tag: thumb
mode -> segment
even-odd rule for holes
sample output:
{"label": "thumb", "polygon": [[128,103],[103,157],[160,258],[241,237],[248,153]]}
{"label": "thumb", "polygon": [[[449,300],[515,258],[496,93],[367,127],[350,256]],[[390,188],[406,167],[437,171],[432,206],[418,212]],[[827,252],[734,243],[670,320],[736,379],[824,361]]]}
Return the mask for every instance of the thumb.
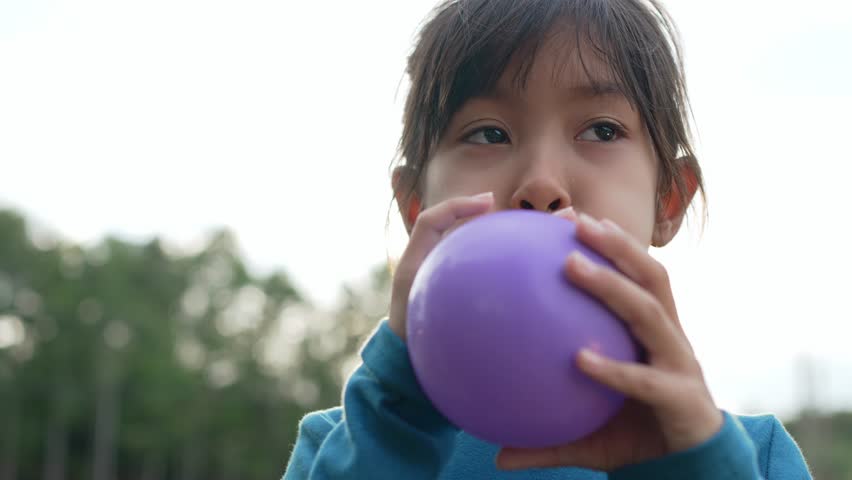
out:
{"label": "thumb", "polygon": [[504,470],[515,470],[533,468],[568,466],[581,466],[577,464],[583,457],[584,447],[580,443],[552,447],[531,449],[503,447],[498,453],[496,460],[497,468]]}

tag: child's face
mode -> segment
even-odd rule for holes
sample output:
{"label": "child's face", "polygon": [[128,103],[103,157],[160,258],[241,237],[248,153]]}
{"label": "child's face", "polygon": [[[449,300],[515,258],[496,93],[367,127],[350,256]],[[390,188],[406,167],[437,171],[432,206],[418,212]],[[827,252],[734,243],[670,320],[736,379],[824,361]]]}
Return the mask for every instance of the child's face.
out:
{"label": "child's face", "polygon": [[[427,168],[423,204],[427,207],[453,197],[494,191],[496,209],[531,208],[543,211],[553,211],[571,206],[596,218],[613,220],[646,246],[650,245],[656,227],[655,194],[657,187],[657,160],[650,138],[638,114],[624,97],[616,92],[594,95],[575,48],[567,58],[564,37],[556,36],[539,51],[523,91],[511,87],[515,65],[510,65],[498,83],[495,96],[485,98],[472,98],[453,116]],[[585,46],[583,59],[591,75],[604,85],[610,81],[605,65]],[[658,243],[666,243],[671,238],[657,239]]]}

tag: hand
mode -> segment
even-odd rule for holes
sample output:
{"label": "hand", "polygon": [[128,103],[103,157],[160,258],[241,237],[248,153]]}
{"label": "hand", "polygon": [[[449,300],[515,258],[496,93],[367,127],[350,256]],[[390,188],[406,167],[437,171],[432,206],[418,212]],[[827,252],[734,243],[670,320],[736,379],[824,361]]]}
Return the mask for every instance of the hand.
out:
{"label": "hand", "polygon": [[[710,395],[699,364],[679,322],[667,273],[662,265],[652,258],[640,243],[609,220],[598,221],[581,214],[577,224],[577,235],[580,240],[614,263],[619,271],[597,266],[578,253],[572,254],[566,264],[566,274],[573,283],[599,299],[623,320],[633,335],[647,350],[647,364],[625,363],[606,358],[585,349],[579,352],[576,359],[579,369],[595,380],[629,397],[623,409],[601,429],[587,437],[566,445],[539,449],[502,449],[497,458],[498,468],[517,469],[539,467],[572,466],[608,471],[687,449],[703,443],[721,429],[723,417]],[[576,220],[576,216],[570,208],[558,214]]]}
{"label": "hand", "polygon": [[419,214],[413,226],[408,244],[400,259],[393,279],[389,317],[389,326],[404,342],[406,338],[406,321],[409,293],[415,276],[425,258],[445,235],[463,223],[490,210],[495,200],[491,192],[470,197],[460,197],[446,200],[426,209]]}

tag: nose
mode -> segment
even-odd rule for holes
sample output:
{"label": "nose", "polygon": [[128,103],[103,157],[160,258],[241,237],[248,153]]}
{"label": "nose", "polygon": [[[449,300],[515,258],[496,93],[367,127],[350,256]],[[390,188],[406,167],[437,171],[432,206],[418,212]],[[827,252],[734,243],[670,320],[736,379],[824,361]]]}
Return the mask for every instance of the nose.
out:
{"label": "nose", "polygon": [[556,179],[548,177],[544,175],[540,175],[535,178],[528,179],[525,183],[521,185],[512,197],[511,202],[513,208],[551,212],[566,208],[571,205],[571,198],[568,192],[559,183]]}

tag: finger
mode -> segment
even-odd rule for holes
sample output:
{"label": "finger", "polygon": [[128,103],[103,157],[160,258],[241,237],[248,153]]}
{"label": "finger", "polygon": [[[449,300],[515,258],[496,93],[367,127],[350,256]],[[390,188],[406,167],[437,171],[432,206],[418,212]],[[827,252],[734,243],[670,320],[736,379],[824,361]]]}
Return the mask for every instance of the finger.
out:
{"label": "finger", "polygon": [[472,220],[477,217],[485,214],[494,211],[494,203],[492,202],[490,206],[484,211],[476,213],[476,214],[457,219],[449,228],[445,229],[441,235],[441,240],[447,236],[454,231],[466,223]]}
{"label": "finger", "polygon": [[680,327],[667,271],[664,266],[648,254],[647,250],[631,235],[622,230],[619,226],[610,220],[598,221],[587,215],[581,213],[578,223],[577,234],[580,239],[610,261],[625,275],[636,283],[649,291],[662,303],[672,320]]}
{"label": "finger", "polygon": [[[608,471],[620,465],[612,463],[620,461],[607,451],[614,433],[622,431],[626,421],[634,428],[650,432],[657,428],[656,418],[654,417],[652,407],[637,400],[627,400],[619,412],[601,428],[573,442],[552,447],[538,448],[513,448],[505,447],[500,450],[495,460],[498,468],[509,470],[566,466]],[[633,452],[643,458],[658,457],[666,451],[659,436],[651,435]]]}
{"label": "finger", "polygon": [[565,446],[560,446],[556,447],[540,448],[529,449],[504,447],[499,452],[495,460],[498,468],[504,470],[516,470],[532,468],[542,468],[562,466],[575,466],[576,462],[577,456],[572,454],[571,449]]}
{"label": "finger", "polygon": [[675,325],[668,318],[668,314],[658,300],[653,295],[624,275],[612,269],[595,264],[579,252],[575,252],[569,256],[566,267],[568,276],[571,281],[601,301],[623,320],[633,334],[648,351],[652,360],[661,361],[667,364],[682,365],[686,358],[691,358],[691,350],[685,337]]}
{"label": "finger", "polygon": [[670,451],[678,451],[687,449],[704,442],[720,429],[722,421],[721,413],[715,405],[701,375],[686,376],[657,369],[646,365],[619,361],[599,355],[587,349],[582,349],[577,356],[578,367],[591,378],[653,408],[661,422],[666,445]]}
{"label": "finger", "polygon": [[424,259],[439,242],[444,235],[461,221],[488,211],[493,204],[493,195],[490,191],[483,194],[467,197],[459,197],[447,200],[423,211],[418,217],[413,227],[407,248],[400,260],[400,269],[404,268],[403,263],[410,268],[417,269]]}
{"label": "finger", "polygon": [[675,375],[644,364],[617,361],[596,353],[588,349],[581,349],[577,356],[577,364],[580,370],[596,381],[628,396],[657,408],[667,409],[679,406],[678,402],[684,392],[678,379]]}

